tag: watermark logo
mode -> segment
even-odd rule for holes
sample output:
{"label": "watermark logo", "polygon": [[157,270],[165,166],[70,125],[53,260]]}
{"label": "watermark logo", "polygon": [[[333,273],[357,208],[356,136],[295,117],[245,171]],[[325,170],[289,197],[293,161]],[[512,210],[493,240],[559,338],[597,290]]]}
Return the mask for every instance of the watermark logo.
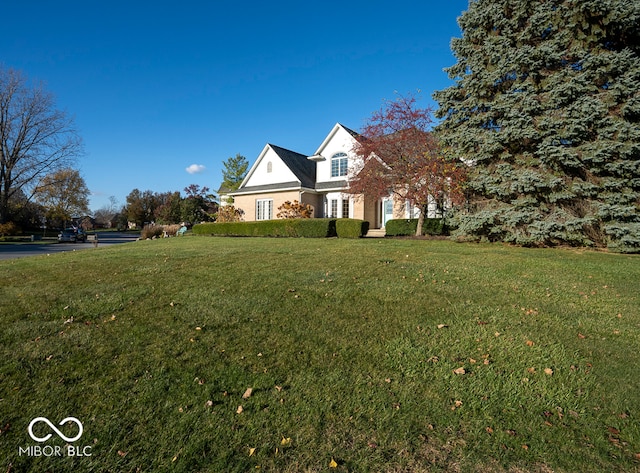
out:
{"label": "watermark logo", "polygon": [[28,427],[28,432],[31,438],[37,442],[45,442],[54,435],[50,433],[42,437],[37,437],[33,432],[33,426],[39,422],[43,422],[49,426],[61,439],[67,442],[73,442],[77,440],[82,436],[83,430],[83,425],[76,417],[68,417],[60,421],[59,425],[62,426],[68,422],[74,422],[78,427],[78,434],[74,437],[67,437],[58,429],[52,424],[50,420],[44,417],[37,417],[31,421]]}
{"label": "watermark logo", "polygon": [[[77,433],[73,436],[67,436],[46,417],[36,417],[28,425],[27,431],[32,440],[41,444],[48,441],[53,437],[54,433],[48,433],[41,437],[34,433],[34,426],[40,423],[44,423],[51,430],[62,440],[68,443],[65,447],[58,445],[31,445],[20,447],[18,452],[20,456],[25,455],[33,457],[88,457],[92,455],[91,446],[75,446],[69,444],[80,439],[83,433],[83,425],[76,417],[66,417],[57,424],[61,427],[69,423],[73,423],[77,428]],[[43,428],[38,428],[39,433]],[[68,433],[69,429],[64,429]]]}

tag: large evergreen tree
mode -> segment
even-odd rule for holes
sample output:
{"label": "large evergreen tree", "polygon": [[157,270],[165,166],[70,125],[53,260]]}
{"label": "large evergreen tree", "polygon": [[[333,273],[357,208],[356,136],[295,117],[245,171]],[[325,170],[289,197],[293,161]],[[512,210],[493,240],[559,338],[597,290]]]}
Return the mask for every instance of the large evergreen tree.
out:
{"label": "large evergreen tree", "polygon": [[440,106],[436,116],[444,119],[438,129],[446,143],[472,164],[469,188],[470,205],[459,221],[459,234],[530,245],[564,244],[606,246],[622,251],[640,251],[640,3],[636,0],[475,0],[459,20],[463,35],[451,42],[458,63],[447,70],[456,85],[433,94]]}

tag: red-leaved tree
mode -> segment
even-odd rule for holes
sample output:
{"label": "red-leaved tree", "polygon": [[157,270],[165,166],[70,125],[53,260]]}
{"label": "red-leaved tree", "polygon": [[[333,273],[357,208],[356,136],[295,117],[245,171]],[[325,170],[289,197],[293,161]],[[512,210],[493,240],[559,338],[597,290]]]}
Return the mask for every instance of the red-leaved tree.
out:
{"label": "red-leaved tree", "polygon": [[357,158],[350,171],[348,192],[374,199],[378,199],[392,195],[420,209],[416,235],[422,235],[422,226],[430,202],[434,202],[443,216],[446,204],[462,202],[463,194],[461,186],[464,178],[464,166],[460,161],[449,156],[441,149],[435,136],[429,131],[432,123],[431,108],[417,108],[415,95],[399,96],[396,100],[386,102],[384,107],[370,117],[357,140],[353,151]]}

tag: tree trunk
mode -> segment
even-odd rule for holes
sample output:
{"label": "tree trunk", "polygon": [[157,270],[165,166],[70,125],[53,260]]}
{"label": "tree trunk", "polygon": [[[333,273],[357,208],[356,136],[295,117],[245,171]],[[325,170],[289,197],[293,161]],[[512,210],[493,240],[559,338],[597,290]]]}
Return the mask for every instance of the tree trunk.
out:
{"label": "tree trunk", "polygon": [[428,211],[428,203],[422,205],[418,219],[416,231],[415,236],[423,236],[423,225],[425,217]]}

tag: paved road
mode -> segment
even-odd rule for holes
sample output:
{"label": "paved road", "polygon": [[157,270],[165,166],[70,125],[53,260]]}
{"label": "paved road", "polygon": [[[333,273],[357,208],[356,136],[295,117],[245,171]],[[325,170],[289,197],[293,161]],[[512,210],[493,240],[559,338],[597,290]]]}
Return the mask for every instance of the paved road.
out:
{"label": "paved road", "polygon": [[[41,244],[36,243],[24,244],[4,244],[0,245],[0,260],[57,253],[59,252],[90,249],[95,249],[91,242],[85,243],[63,243]],[[135,241],[140,235],[128,233],[108,232],[104,233],[99,233],[99,238],[98,249],[107,246]]]}

